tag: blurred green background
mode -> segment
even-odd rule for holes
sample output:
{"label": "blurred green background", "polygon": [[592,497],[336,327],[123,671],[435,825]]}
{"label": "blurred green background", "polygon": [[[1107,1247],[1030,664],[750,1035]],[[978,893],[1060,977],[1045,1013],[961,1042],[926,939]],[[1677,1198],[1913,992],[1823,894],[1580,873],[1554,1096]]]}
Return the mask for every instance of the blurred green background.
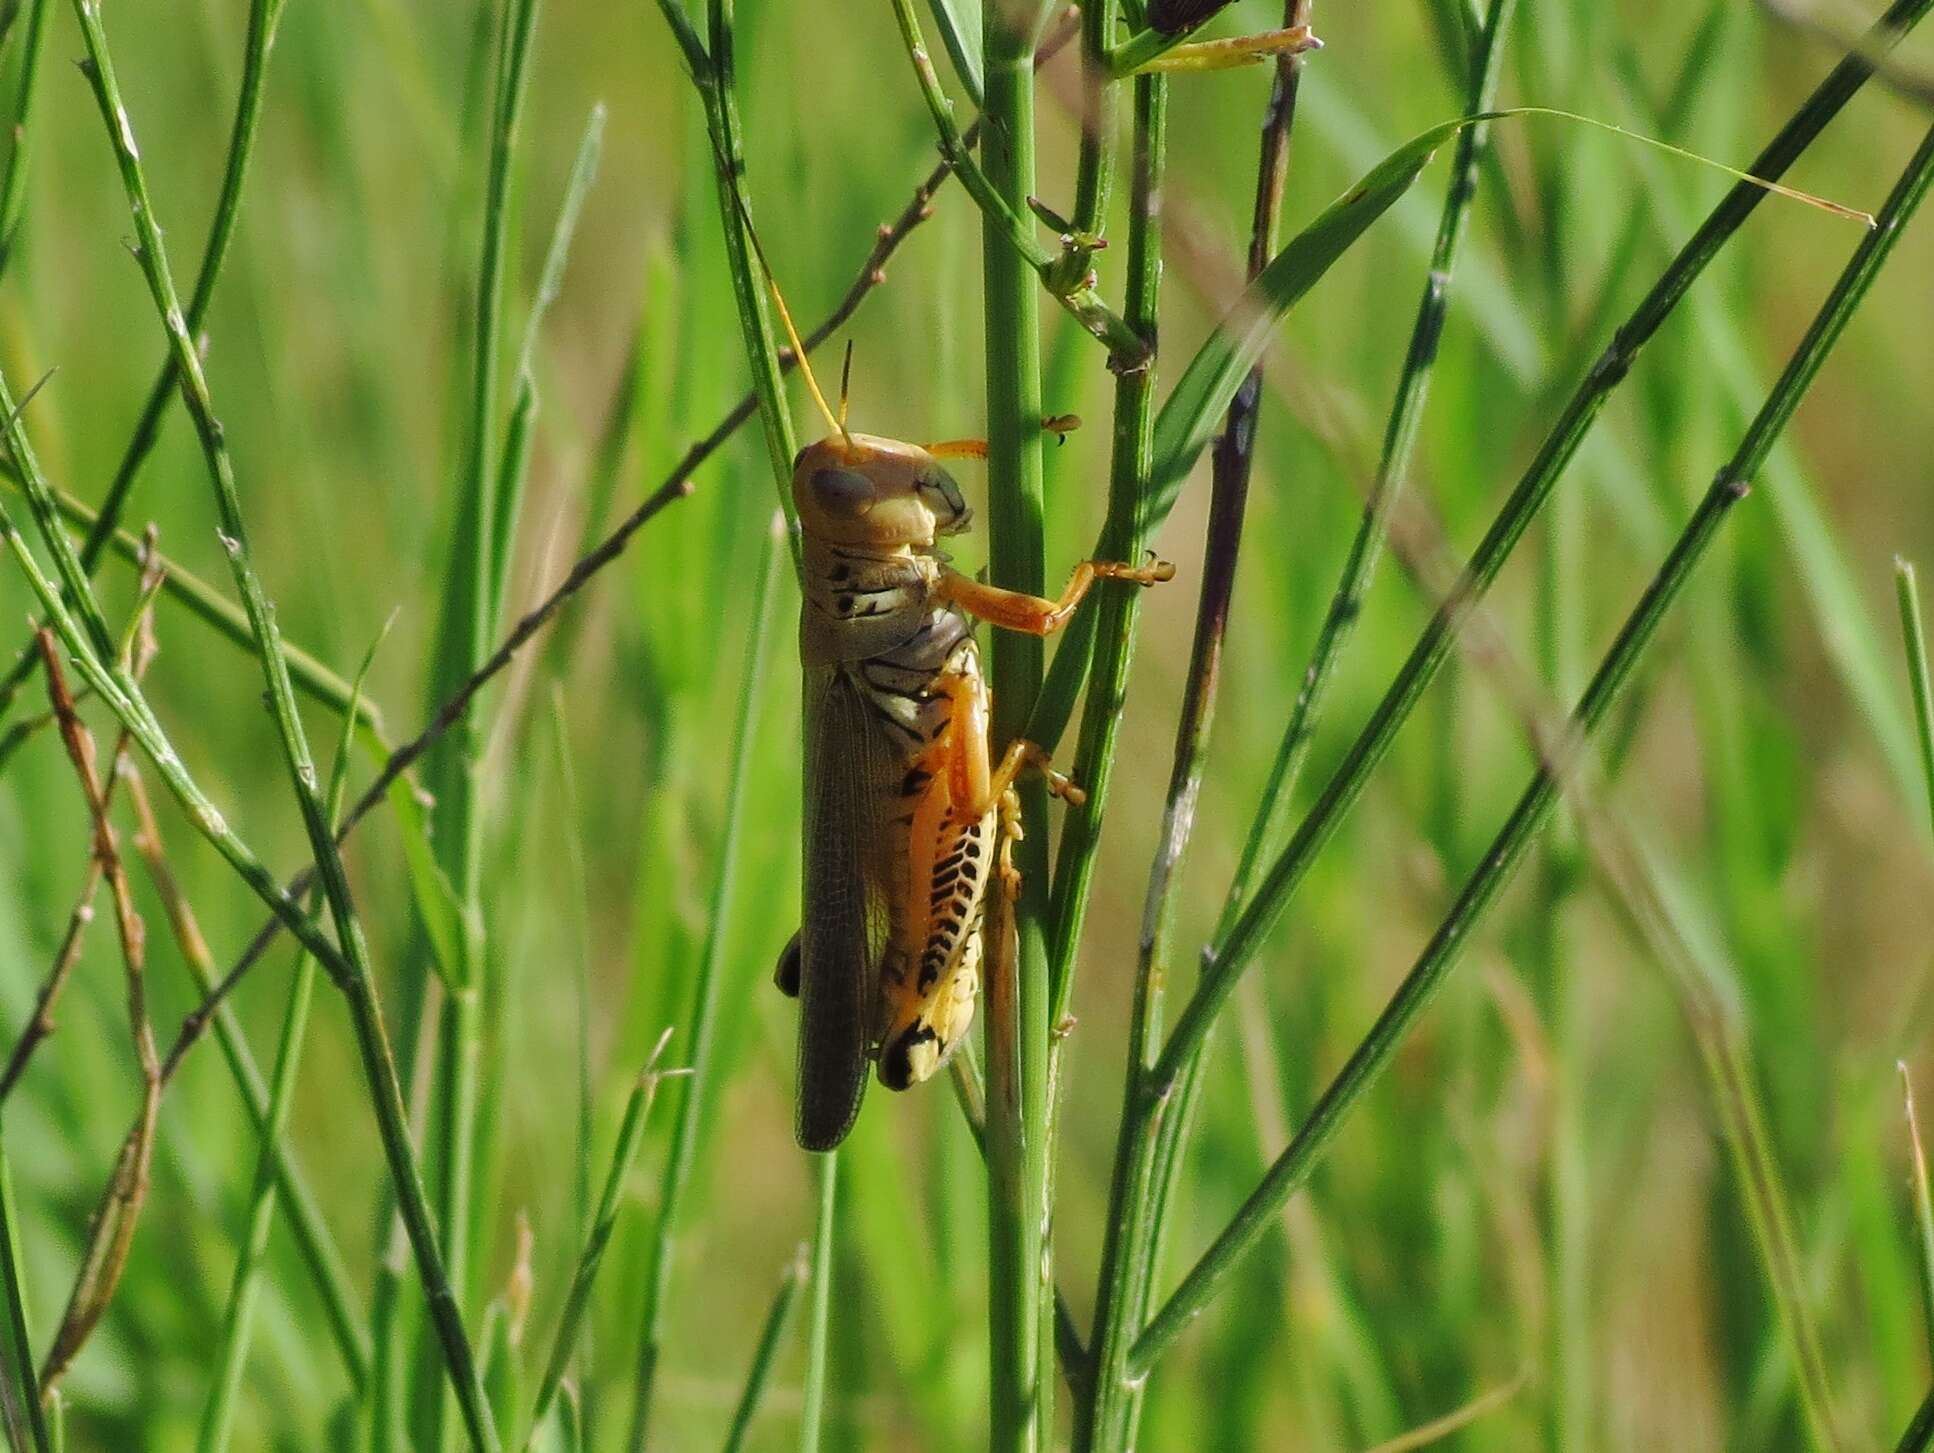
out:
{"label": "blurred green background", "polygon": [[[1574,853],[1540,865],[1508,897],[1363,1113],[1339,1139],[1312,1192],[1152,1379],[1142,1447],[1362,1450],[1503,1389],[1444,1447],[1489,1450],[1798,1447],[1805,1436],[1782,1330],[1695,1025],[1703,1005]],[[1655,651],[1607,800],[1650,845],[1735,1009],[1848,1448],[1888,1443],[1929,1381],[1896,1060],[1929,1082],[1934,866],[1893,610],[1891,557],[1934,558],[1934,233],[1925,224],[1903,246]],[[395,611],[370,681],[389,732],[403,737],[425,716],[459,460],[480,217],[479,13],[469,4],[289,0],[240,232],[207,328],[210,371],[264,576],[289,636],[346,675]],[[581,1160],[600,1175],[636,1069],[666,1026],[681,1027],[705,929],[728,747],[771,481],[744,431],[484,699],[489,724],[487,902],[499,991],[486,1041],[486,1210],[474,1312],[508,1280],[520,1214],[533,1231],[533,1307],[522,1356],[546,1349],[576,1246]],[[533,604],[747,387],[700,113],[655,7],[546,0],[519,159],[510,328],[518,335],[585,115],[602,101],[605,153],[563,287],[540,338],[537,446],[508,609]],[[1298,899],[1219,1035],[1170,1258],[1191,1260],[1360,1036],[1500,822],[1531,763],[1506,702],[1480,669],[1447,673]],[[1549,424],[1558,400],[1728,180],[1718,173],[1542,117],[1500,125],[1459,275],[1416,470],[1415,497],[1455,559],[1474,541]],[[1362,503],[1421,285],[1443,164],[1322,282],[1282,328],[1268,361],[1269,392],[1214,748],[1178,941],[1192,952],[1218,905]],[[813,1218],[807,1162],[790,1135],[794,1009],[768,982],[797,916],[798,690],[789,645],[795,587],[779,600],[707,1120],[676,1252],[657,1442],[668,1450],[715,1446],[741,1384],[765,1307]],[[1656,340],[1490,603],[1495,623],[1528,663],[1556,591],[1594,661],[1857,240],[1858,226],[1789,202],[1763,207]],[[985,1439],[985,1198],[976,1157],[945,1088],[874,1092],[844,1160],[829,1431],[832,1446],[956,1449]],[[98,499],[163,356],[92,98],[68,60],[81,53],[72,14],[56,4],[37,109],[22,249],[0,287],[0,361],[17,387],[58,366],[27,416],[49,474]],[[739,0],[750,192],[769,254],[801,323],[816,320],[936,156],[928,121],[886,6]],[[152,1190],[116,1302],[67,1383],[69,1448],[192,1446],[255,1159],[255,1141],[216,1049],[204,1045],[164,1101]],[[1740,1],[1661,7],[1525,0],[1511,39],[1505,97],[1563,107],[1743,165],[1835,58],[1831,46]],[[1121,1032],[1186,657],[1207,491],[1200,478],[1158,544],[1181,581],[1147,602],[1106,845],[1076,995],[1055,1240],[1062,1281],[1085,1320],[1119,1107]],[[53,1037],[6,1108],[36,1329],[58,1321],[88,1215],[136,1105],[117,954],[103,914]],[[977,433],[979,221],[950,185],[850,327],[857,426],[915,440]],[[1291,227],[1408,135],[1459,110],[1433,7],[1320,5],[1292,146],[1286,215]],[[185,286],[220,178],[247,8],[241,0],[117,0],[107,9],[127,102]],[[1164,352],[1186,360],[1240,283],[1265,70],[1183,77],[1174,85]],[[253,662],[168,601],[152,695],[190,765],[244,836],[285,872],[304,856]],[[10,1044],[65,925],[88,855],[84,809],[56,739],[41,733],[0,778],[0,1028]],[[365,1296],[377,1259],[382,1165],[353,1044],[333,991],[321,989],[292,1137]],[[300,1260],[278,1229],[236,1445],[280,1449],[345,1446],[346,1388]],[[580,1374],[600,1448],[620,1446],[628,1416],[646,1246],[672,1117],[662,1102],[630,1186]],[[1048,405],[1090,421],[1050,457],[1050,576],[1082,553],[1101,517],[1110,380],[1099,353],[1047,309]],[[1323,782],[1435,603],[1427,583],[1387,566],[1344,663],[1303,794]],[[1926,123],[1926,108],[1876,85],[1788,177],[1793,185],[1874,208]],[[187,422],[174,410],[129,522],[156,521],[165,551],[208,580],[226,580],[206,483]],[[424,969],[395,834],[379,814],[349,854],[391,1015]],[[215,855],[163,804],[170,855],[219,960],[245,943],[260,909]],[[1042,196],[1072,190],[1072,55],[1042,77]],[[164,1044],[194,995],[139,871]],[[260,1059],[271,1054],[289,977],[281,944],[237,1001]],[[796,1441],[801,1355],[790,1338],[750,1447]],[[15,570],[0,572],[0,621],[30,605]],[[1277,23],[1265,5],[1241,3],[1219,33]],[[577,1144],[580,1074],[589,1075],[595,1138]],[[117,619],[133,602],[128,573],[102,575]],[[1587,1410],[1563,1425],[1553,1411],[1568,1387]]]}

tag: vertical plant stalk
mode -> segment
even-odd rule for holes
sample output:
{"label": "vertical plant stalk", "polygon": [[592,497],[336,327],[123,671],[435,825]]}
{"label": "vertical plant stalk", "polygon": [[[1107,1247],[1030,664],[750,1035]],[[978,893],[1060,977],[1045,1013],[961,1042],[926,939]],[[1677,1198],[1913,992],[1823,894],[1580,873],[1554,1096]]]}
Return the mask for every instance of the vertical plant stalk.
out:
{"label": "vertical plant stalk", "polygon": [[1924,778],[1928,794],[1930,818],[1934,820],[1934,687],[1930,683],[1927,649],[1915,567],[1908,561],[1896,559],[1897,599],[1903,633],[1910,687],[1914,705]]}
{"label": "vertical plant stalk", "polygon": [[772,596],[784,551],[784,521],[775,513],[759,564],[728,769],[726,808],[707,920],[707,931],[687,1022],[692,1026],[687,1051],[691,1076],[680,1099],[658,1205],[658,1218],[649,1247],[645,1302],[642,1308],[637,1398],[630,1445],[635,1451],[646,1448],[677,1236],[685,1197],[695,1167],[706,1095],[716,1091],[711,1081],[715,1026],[725,971],[727,927],[735,914],[741,833],[752,765],[751,758],[769,653]]}
{"label": "vertical plant stalk", "polygon": [[1929,1448],[1934,1448],[1934,1389],[1930,1391],[1915,1413],[1896,1446],[1896,1453],[1928,1453]]}
{"label": "vertical plant stalk", "polygon": [[[500,24],[475,304],[471,389],[441,648],[432,669],[432,697],[440,700],[488,657],[495,639],[510,542],[498,539],[506,481],[492,465],[498,451],[499,376],[504,342],[504,298],[512,210],[512,169],[526,92],[539,0],[506,0]],[[480,764],[486,735],[480,713],[470,713],[456,726],[430,765],[441,823],[433,842],[440,867],[456,893],[461,912],[457,963],[443,965],[447,985],[436,1046],[436,1086],[430,1130],[437,1223],[447,1271],[461,1313],[474,1299],[478,1276],[471,1250],[476,1226],[475,1192],[489,944],[484,892]],[[441,1447],[444,1402],[431,1388],[421,1388],[414,1407],[428,1420],[426,1446]],[[434,1378],[435,1359],[418,1357],[419,1375]]]}
{"label": "vertical plant stalk", "polygon": [[1911,1183],[1922,1297],[1924,1328],[1930,1346],[1934,1346],[1934,1192],[1930,1192],[1929,1171],[1907,1064],[1903,1061],[1898,1063],[1912,1163]]}
{"label": "vertical plant stalk", "polygon": [[[1212,454],[1212,488],[1201,588],[1161,834],[1145,894],[1125,1077],[1123,1126],[1133,1114],[1149,1045],[1158,1040],[1179,869],[1192,830],[1219,682],[1219,671],[1234,586],[1261,403],[1261,366],[1256,367],[1239,388]],[[1167,1210],[1169,1185],[1159,1182],[1129,1207],[1127,1183],[1138,1146],[1125,1134],[1118,1141],[1100,1269],[1094,1336],[1097,1352],[1113,1332],[1118,1359],[1130,1330],[1141,1325]],[[1262,123],[1247,275],[1256,277],[1275,253],[1296,101],[1304,62],[1300,52],[1279,57]],[[1112,1387],[1076,1413],[1076,1447],[1093,1448],[1136,1426],[1141,1390]],[[1191,1107],[1200,1064],[1193,1065],[1178,1097],[1178,1111],[1161,1122],[1157,1135],[1178,1135]],[[1311,0],[1287,0],[1284,26],[1308,25]],[[1146,1240],[1152,1250],[1141,1266],[1131,1267],[1126,1252]],[[1154,1147],[1157,1166],[1164,1165],[1160,1144]]]}
{"label": "vertical plant stalk", "polygon": [[745,157],[736,99],[734,16],[731,0],[711,0],[708,10],[709,52],[697,39],[676,0],[662,0],[661,9],[683,49],[703,106],[715,164],[715,189],[743,342],[759,399],[762,426],[775,487],[786,509],[775,515],[758,564],[727,782],[727,798],[704,946],[693,988],[688,1062],[694,1074],[681,1099],[665,1170],[658,1219],[650,1246],[629,1447],[639,1453],[647,1446],[673,1250],[683,1195],[692,1175],[705,1096],[714,1090],[709,1080],[716,1013],[724,971],[726,926],[734,911],[741,827],[762,685],[769,653],[770,619],[776,577],[789,544],[797,549],[797,528],[790,510],[790,476],[797,440],[784,394],[778,347],[766,294],[764,272],[749,235],[750,207],[740,184]]}
{"label": "vertical plant stalk", "polygon": [[[1139,606],[1137,586],[1112,583],[1097,612],[1095,659],[1074,773],[1089,795],[1087,804],[1070,815],[1063,834],[1055,890],[1053,985],[1058,1009],[1067,999],[1099,841],[1100,815],[1110,783]],[[1134,136],[1126,317],[1154,349],[1157,328],[1160,272],[1160,196],[1166,144],[1167,81],[1151,74],[1133,82]],[[1103,554],[1133,560],[1141,554],[1154,428],[1154,365],[1117,378],[1109,518]],[[1136,1302],[1128,1265],[1118,1259],[1111,1267],[1104,1250],[1104,1273],[1091,1340],[1094,1366],[1077,1447],[1110,1446],[1118,1431],[1125,1435],[1130,1392],[1118,1374],[1134,1331],[1123,1313]],[[1148,974],[1138,971],[1130,1025],[1126,1075],[1131,1086],[1142,1076],[1155,997]]]}
{"label": "vertical plant stalk", "polygon": [[518,1447],[528,1449],[550,1411],[584,1327],[597,1274],[621,1209],[623,1190],[637,1156],[657,1091],[665,1077],[689,1074],[689,1070],[662,1071],[657,1064],[672,1034],[669,1028],[659,1040],[646,1067],[639,1074],[625,1106],[611,1160],[594,1216],[586,1228],[583,1244],[529,1418],[529,1426]]}
{"label": "vertical plant stalk", "polygon": [[140,1081],[140,1113],[116,1156],[116,1164],[92,1217],[73,1291],[39,1375],[43,1399],[57,1386],[108,1308],[124,1270],[147,1193],[161,1087],[160,1067],[146,1002],[146,936],[124,868],[99,772],[94,741],[79,717],[63,673],[52,633],[42,628],[36,638],[62,740],[81,787],[91,821],[93,855],[99,861],[112,904],[126,977],[130,1028]]}
{"label": "vertical plant stalk", "polygon": [[[1285,1199],[1305,1183],[1341,1124],[1382,1070],[1518,864],[1556,799],[1559,788],[1607,714],[1666,614],[1735,505],[1748,496],[1753,479],[1934,180],[1934,136],[1931,129],[1897,182],[1871,231],[1853,255],[1731,457],[1720,470],[1602,661],[1572,715],[1570,735],[1553,746],[1450,911],[1372,1028],[1325,1090],[1290,1144],[1150,1323],[1133,1350],[1130,1373],[1140,1376],[1202,1310],[1239,1259],[1255,1243]],[[1831,1438],[1815,1428],[1816,1440],[1831,1447]]]}
{"label": "vertical plant stalk", "polygon": [[25,204],[31,118],[40,64],[44,53],[48,16],[55,0],[26,0],[26,16],[10,131],[11,145],[0,184],[0,274],[4,272],[16,253]]}
{"label": "vertical plant stalk", "polygon": [[[1046,791],[1037,779],[1020,788],[1026,836],[1014,849],[1023,887],[1015,911],[1011,985],[1001,983],[1005,947],[997,937],[986,1003],[989,1254],[990,1449],[995,1453],[1035,1453],[1046,1446],[1052,1426],[1042,1351],[1050,995],[1046,932],[1048,874]],[[982,241],[987,422],[990,577],[1004,587],[1041,595],[1045,586],[1038,278],[995,210],[983,209]],[[984,104],[980,170],[1002,204],[1024,216],[1035,185],[1033,55],[1042,17],[1035,0],[987,0],[983,10]],[[1003,745],[1022,732],[1042,683],[1044,654],[1041,640],[1008,633],[992,643],[993,739]]]}
{"label": "vertical plant stalk", "polygon": [[[6,1297],[6,1382],[18,1395],[25,1408],[8,1410],[10,1424],[22,1415],[31,1429],[33,1453],[52,1453],[53,1444],[34,1369],[22,1271],[18,1210],[13,1191],[10,1166],[0,1145],[0,1288]],[[28,1453],[16,1430],[13,1435],[18,1453]]]}
{"label": "vertical plant stalk", "polygon": [[[232,1276],[221,1345],[198,1433],[197,1453],[224,1453],[232,1433],[234,1409],[250,1347],[264,1259],[277,1212],[287,1130],[292,1108],[316,974],[314,959],[298,945],[265,1111],[260,1124],[261,1139],[244,1236]],[[329,780],[327,803],[332,825],[340,818],[363,686],[377,646],[372,645],[361,665],[343,721]],[[144,817],[143,832],[157,854],[160,842],[143,795],[137,800]],[[310,890],[309,918],[319,920],[323,905],[319,891]]]}
{"label": "vertical plant stalk", "polygon": [[[340,950],[325,961],[341,968],[338,982],[348,1000],[381,1135],[435,1323],[473,1446],[494,1453],[498,1445],[459,1308],[438,1250],[361,929],[292,690],[278,626],[253,562],[233,469],[194,339],[188,330],[164,250],[130,120],[119,93],[96,0],[74,0],[88,56],[87,73],[120,170],[139,241],[138,258],[173,348],[184,400],[193,419],[211,479],[224,550],[250,622],[280,744],[329,905]],[[270,890],[292,928],[303,922],[302,911],[270,882]]]}
{"label": "vertical plant stalk", "polygon": [[1090,0],[1080,8],[1082,50],[1080,123],[1081,127],[1072,232],[1076,236],[1099,237],[1106,223],[1113,180],[1119,93],[1108,61],[1119,18],[1119,0]]}
{"label": "vertical plant stalk", "polygon": [[780,1344],[800,1289],[810,1278],[809,1248],[802,1245],[794,1259],[786,1268],[765,1318],[743,1388],[722,1446],[722,1453],[742,1453],[747,1435],[768,1387]]}
{"label": "vertical plant stalk", "polygon": [[818,1453],[822,1438],[829,1362],[832,1276],[834,1267],[839,1155],[835,1152],[817,1156],[818,1200],[809,1274],[810,1290],[806,1367],[802,1399],[800,1453]]}
{"label": "vertical plant stalk", "polygon": [[[1160,199],[1166,148],[1166,80],[1148,75],[1134,81],[1134,147],[1125,315],[1128,325],[1142,337],[1147,364],[1117,375],[1108,507],[1099,546],[1102,558],[1137,562],[1144,550],[1155,409],[1155,355],[1161,270]],[[1065,1012],[1072,985],[1072,970],[1088,903],[1124,704],[1143,587],[1129,581],[1098,581],[1094,656],[1073,774],[1086,793],[1086,803],[1069,811],[1059,849],[1053,885],[1051,983],[1053,1019]]]}
{"label": "vertical plant stalk", "polygon": [[[221,186],[185,320],[189,334],[199,337],[239,218],[242,194],[262,109],[268,59],[285,0],[251,0],[240,84]],[[80,559],[90,575],[113,538],[129,494],[141,468],[158,439],[163,415],[179,384],[173,351],[166,355],[121,460],[81,546]],[[24,199],[24,172],[16,173],[17,165],[24,166],[24,144],[17,142],[0,198],[0,268],[4,268],[17,243],[18,209]],[[22,94],[17,104],[16,126],[25,126],[27,97],[36,66],[38,31],[52,0],[33,0]],[[0,679],[0,716],[4,716],[19,687],[39,662],[36,652],[22,651]]]}

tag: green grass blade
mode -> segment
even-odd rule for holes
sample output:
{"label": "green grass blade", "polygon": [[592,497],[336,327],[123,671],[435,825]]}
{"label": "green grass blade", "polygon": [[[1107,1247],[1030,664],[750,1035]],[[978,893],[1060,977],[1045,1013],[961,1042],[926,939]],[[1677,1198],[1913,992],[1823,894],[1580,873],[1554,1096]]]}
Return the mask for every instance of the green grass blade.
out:
{"label": "green grass blade", "polygon": [[747,1435],[769,1384],[778,1350],[799,1291],[811,1275],[808,1251],[802,1246],[797,1257],[786,1269],[766,1315],[750,1366],[723,1445],[723,1453],[742,1453]]}
{"label": "green grass blade", "polygon": [[1408,191],[1439,148],[1467,124],[1460,119],[1428,129],[1397,148],[1285,245],[1245,292],[1190,361],[1157,417],[1146,528],[1152,531],[1166,519],[1191,468],[1214,435],[1241,382],[1260,357],[1278,323],[1376,219]]}
{"label": "green grass blade", "polygon": [[979,109],[984,95],[984,72],[981,37],[983,0],[929,0],[931,12],[957,76],[974,106]]}
{"label": "green grass blade", "polygon": [[661,1071],[656,1065],[672,1031],[666,1031],[646,1068],[638,1076],[626,1104],[595,1215],[587,1231],[544,1370],[533,1401],[528,1429],[519,1447],[528,1448],[550,1412],[581,1333],[600,1266],[621,1210],[625,1185],[635,1162],[659,1085],[670,1074],[684,1075],[690,1071]]}
{"label": "green grass blade", "polygon": [[835,1151],[814,1157],[817,1173],[817,1211],[811,1255],[807,1337],[807,1362],[803,1393],[799,1453],[819,1453],[822,1439],[827,1387],[837,1217],[839,1152]]}
{"label": "green grass blade", "polygon": [[523,498],[539,401],[535,360],[536,347],[542,323],[560,291],[581,214],[597,172],[606,112],[600,103],[592,108],[579,142],[532,303],[518,355],[515,393],[498,472],[497,512],[491,536],[494,552],[490,570],[499,591],[493,614],[500,621],[508,579],[511,550]]}
{"label": "green grass blade", "polygon": [[0,180],[0,274],[16,252],[25,204],[31,116],[39,69],[44,52],[48,17],[55,0],[27,0],[25,28],[21,44],[21,59],[13,101],[11,139],[4,175]]}
{"label": "green grass blade", "polygon": [[762,550],[747,637],[728,769],[726,806],[709,902],[705,940],[685,1021],[689,1026],[684,1052],[692,1075],[684,1084],[662,1181],[657,1220],[650,1243],[645,1302],[639,1313],[638,1387],[629,1446],[638,1451],[647,1446],[673,1266],[673,1252],[696,1162],[707,1096],[716,1096],[714,1044],[718,1007],[725,988],[727,933],[737,908],[743,830],[752,774],[751,758],[770,654],[772,598],[784,551],[782,522],[776,514]]}
{"label": "green grass blade", "polygon": [[1920,605],[1916,571],[1912,563],[1896,559],[1897,597],[1918,734],[1922,771],[1928,795],[1930,814],[1934,818],[1934,690],[1931,686],[1922,610]]}
{"label": "green grass blade", "polygon": [[0,1289],[6,1296],[5,1377],[24,1405],[23,1414],[31,1429],[35,1453],[49,1453],[52,1445],[37,1380],[29,1332],[25,1290],[21,1261],[18,1206],[14,1196],[11,1171],[4,1149],[0,1144]]}
{"label": "green grass blade", "polygon": [[[313,958],[299,946],[261,1128],[262,1138],[241,1249],[235,1265],[219,1348],[198,1434],[197,1453],[221,1453],[230,1443],[235,1405],[252,1337],[263,1262],[278,1207],[278,1190],[285,1159],[282,1149],[290,1118],[316,972]],[[328,805],[332,824],[340,817],[364,684],[382,640],[381,635],[369,648],[354,679],[328,787]],[[320,919],[321,893],[312,890],[308,911],[312,920]]]}
{"label": "green grass blade", "polygon": [[1925,1453],[1934,1446],[1934,1390],[1931,1390],[1916,1412],[1896,1445],[1896,1453]]}

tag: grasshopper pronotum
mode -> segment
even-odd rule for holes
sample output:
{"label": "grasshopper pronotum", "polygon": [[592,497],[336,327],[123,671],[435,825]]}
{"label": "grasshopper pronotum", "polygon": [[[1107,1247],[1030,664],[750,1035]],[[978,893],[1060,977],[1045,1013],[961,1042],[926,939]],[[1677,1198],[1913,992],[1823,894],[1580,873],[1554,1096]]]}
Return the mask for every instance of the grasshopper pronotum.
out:
{"label": "grasshopper pronotum", "polygon": [[995,760],[989,739],[990,704],[971,618],[1042,636],[1060,629],[1098,577],[1150,584],[1173,577],[1169,564],[1080,563],[1058,601],[982,584],[951,569],[935,541],[967,529],[972,515],[939,457],[985,455],[978,440],[926,446],[855,432],[827,406],[769,266],[764,267],[776,306],[828,435],[797,454],[791,486],[803,540],[803,598],[799,634],[805,719],[802,926],[780,957],[776,982],[801,1001],[795,1131],[803,1148],[826,1151],[839,1143],[855,1123],[871,1058],[883,1084],[896,1091],[928,1079],[945,1064],[971,1025],[979,986],[983,913],[990,879],[1011,893],[1015,881],[1006,848],[1020,832],[1013,780],[1027,766],[1042,771],[1055,794],[1078,803],[1082,794],[1031,742],[1016,740]]}

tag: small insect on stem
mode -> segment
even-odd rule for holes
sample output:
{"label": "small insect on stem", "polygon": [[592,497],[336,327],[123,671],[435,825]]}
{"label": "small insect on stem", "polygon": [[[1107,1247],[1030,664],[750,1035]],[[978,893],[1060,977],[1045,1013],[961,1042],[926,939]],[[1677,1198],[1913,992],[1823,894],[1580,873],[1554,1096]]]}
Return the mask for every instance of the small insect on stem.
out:
{"label": "small insect on stem", "polygon": [[[843,1140],[857,1117],[871,1060],[883,1084],[896,1091],[928,1079],[944,1067],[971,1027],[978,995],[989,888],[1010,893],[1017,884],[1002,849],[1020,833],[1012,785],[1021,772],[1036,769],[1063,800],[1081,802],[1080,788],[1052,769],[1045,749],[1016,740],[997,753],[990,734],[991,700],[972,627],[973,617],[1013,631],[1045,636],[1064,626],[1096,579],[1119,579],[1147,586],[1174,576],[1168,563],[1082,562],[1057,600],[978,583],[949,567],[936,542],[969,528],[972,513],[940,457],[986,457],[984,441],[958,440],[923,446],[849,430],[845,376],[836,414],[819,388],[765,255],[741,206],[741,217],[828,435],[795,459],[792,488],[802,533],[803,599],[799,634],[805,710],[802,925],[780,958],[775,981],[801,1002],[795,1135],[805,1149],[827,1151]],[[1060,434],[1080,421],[1061,415],[1042,424]]]}

